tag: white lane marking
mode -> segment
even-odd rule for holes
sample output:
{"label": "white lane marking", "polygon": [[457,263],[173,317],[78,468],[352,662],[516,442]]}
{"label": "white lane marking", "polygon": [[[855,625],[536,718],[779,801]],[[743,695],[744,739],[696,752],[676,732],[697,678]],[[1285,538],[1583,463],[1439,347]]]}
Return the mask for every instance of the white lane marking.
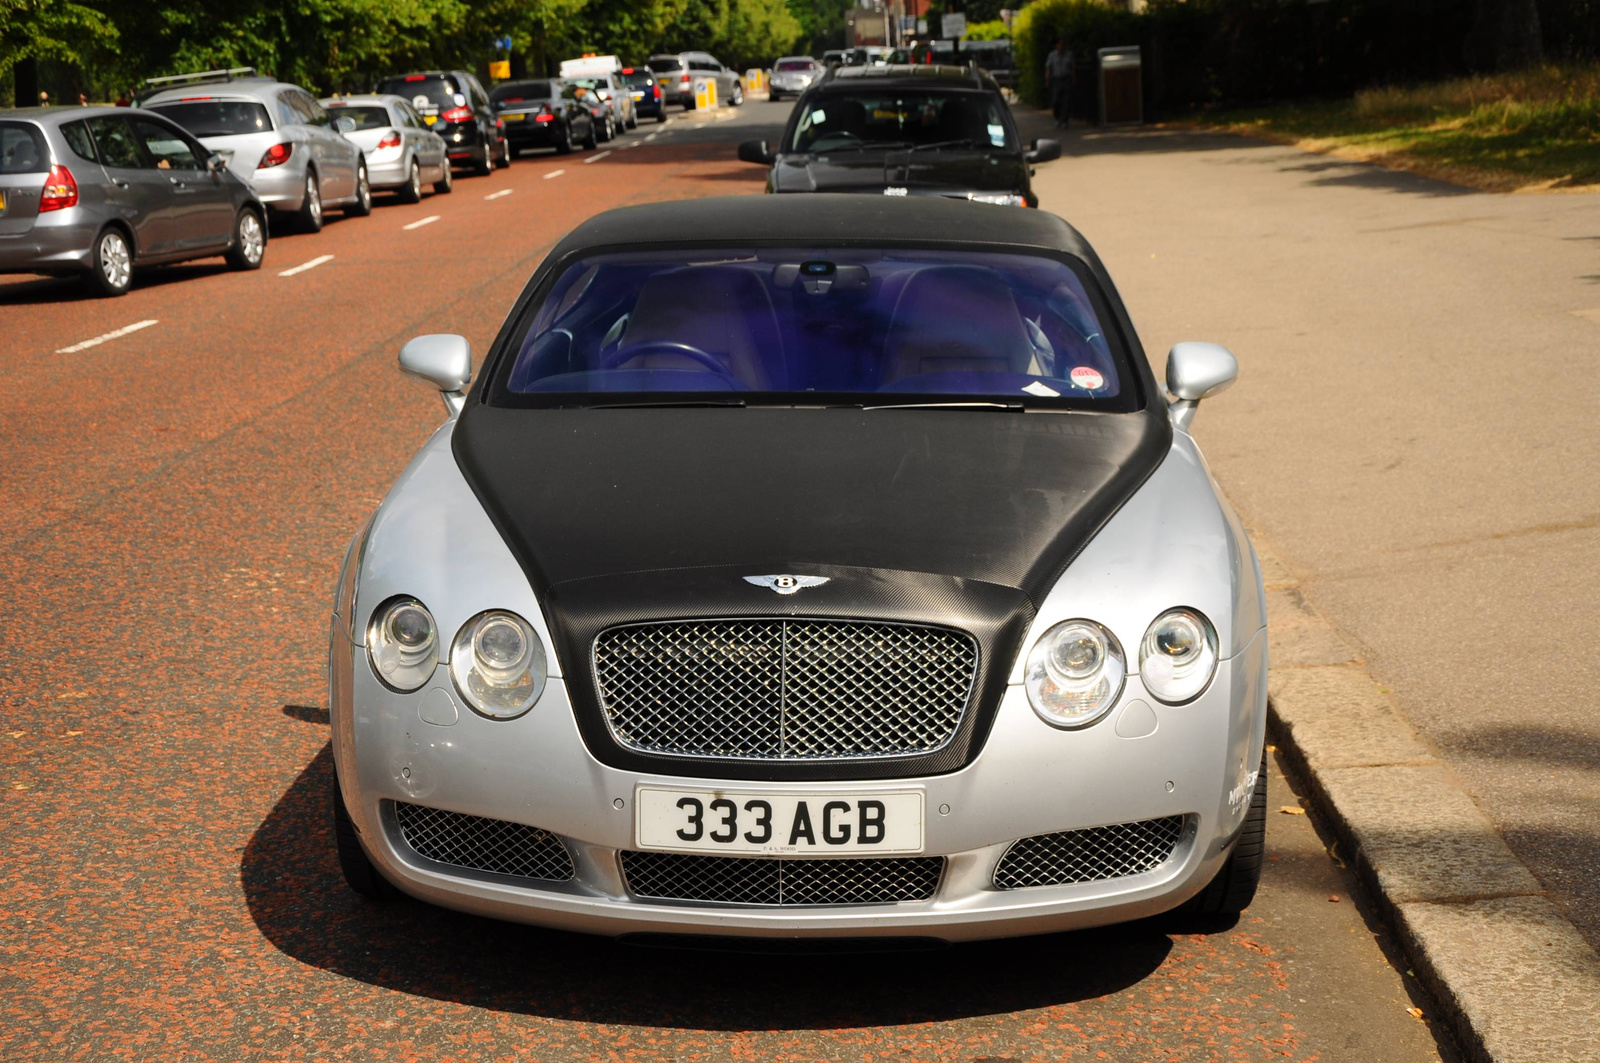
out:
{"label": "white lane marking", "polygon": [[637,141],[633,141],[623,145],[622,146],[623,149],[632,148],[640,146],[641,142]]}
{"label": "white lane marking", "polygon": [[54,353],[61,354],[75,353],[121,337],[154,325],[158,323],[158,319],[148,319],[112,331],[94,338],[56,350]]}
{"label": "white lane marking", "polygon": [[289,277],[312,269],[333,259],[333,254],[319,256],[292,268],[279,272],[279,277]]}
{"label": "white lane marking", "polygon": [[565,169],[557,169],[543,174],[543,179],[552,179],[565,173]]}
{"label": "white lane marking", "polygon": [[660,134],[659,132],[653,132],[646,135],[644,139],[648,141],[656,139]]}
{"label": "white lane marking", "polygon": [[612,154],[612,150],[605,150],[583,160],[586,165],[600,160]]}
{"label": "white lane marking", "polygon": [[485,200],[494,200],[512,194],[513,189],[502,189],[502,190],[489,194],[484,197]]}
{"label": "white lane marking", "polygon": [[414,230],[440,220],[440,216],[429,216],[409,224],[402,226],[402,230]]}

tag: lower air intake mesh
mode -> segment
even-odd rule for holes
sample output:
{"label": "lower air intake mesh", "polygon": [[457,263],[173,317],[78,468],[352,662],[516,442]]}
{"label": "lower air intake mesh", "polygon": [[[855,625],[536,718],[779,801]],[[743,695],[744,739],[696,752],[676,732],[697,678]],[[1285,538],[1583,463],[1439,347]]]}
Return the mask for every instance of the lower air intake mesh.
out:
{"label": "lower air intake mesh", "polygon": [[396,801],[393,806],[403,839],[418,855],[435,862],[497,874],[534,879],[564,881],[574,878],[574,867],[567,849],[556,836],[542,829],[501,820],[479,817]]}
{"label": "lower air intake mesh", "polygon": [[638,897],[758,905],[837,905],[929,900],[936,891],[944,864],[943,857],[816,859],[745,858],[637,851],[622,851],[622,864],[629,891]]}
{"label": "lower air intake mesh", "polygon": [[1029,837],[1013,843],[997,865],[993,883],[1000,890],[1091,882],[1125,877],[1155,870],[1172,856],[1183,834],[1186,818],[1182,815]]}

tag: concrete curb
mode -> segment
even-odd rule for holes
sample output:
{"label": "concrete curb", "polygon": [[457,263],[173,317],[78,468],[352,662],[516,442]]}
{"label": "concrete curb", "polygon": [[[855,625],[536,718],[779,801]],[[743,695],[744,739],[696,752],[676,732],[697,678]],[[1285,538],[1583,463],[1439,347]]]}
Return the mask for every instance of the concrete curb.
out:
{"label": "concrete curb", "polygon": [[1418,978],[1439,1003],[1444,1021],[1469,1059],[1483,1063],[1550,1063],[1600,1060],[1600,957],[1564,917],[1445,765],[1437,760],[1365,669],[1359,657],[1305,600],[1292,573],[1255,537],[1267,590],[1271,646],[1268,714],[1281,754],[1307,784],[1309,796],[1391,922]]}

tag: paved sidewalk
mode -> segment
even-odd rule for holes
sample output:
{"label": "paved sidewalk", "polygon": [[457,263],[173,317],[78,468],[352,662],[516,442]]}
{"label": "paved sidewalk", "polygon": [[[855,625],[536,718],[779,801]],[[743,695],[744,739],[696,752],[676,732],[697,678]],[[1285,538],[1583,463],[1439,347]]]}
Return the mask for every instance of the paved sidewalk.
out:
{"label": "paved sidewalk", "polygon": [[1043,206],[1068,218],[1095,244],[1117,281],[1159,373],[1171,342],[1209,339],[1230,346],[1243,366],[1238,386],[1200,409],[1195,429],[1218,477],[1246,520],[1276,548],[1308,600],[1331,622],[1591,945],[1600,941],[1600,715],[1596,713],[1600,625],[1600,467],[1600,195],[1483,195],[1404,174],[1238,138],[1191,131],[1069,132],[1064,160],[1043,167],[1035,181]]}

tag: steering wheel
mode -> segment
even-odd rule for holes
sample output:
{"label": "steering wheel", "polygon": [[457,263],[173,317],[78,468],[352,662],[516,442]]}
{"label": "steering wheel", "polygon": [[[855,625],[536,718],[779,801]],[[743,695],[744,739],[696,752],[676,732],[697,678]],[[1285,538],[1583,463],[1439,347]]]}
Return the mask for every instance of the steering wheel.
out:
{"label": "steering wheel", "polygon": [[620,348],[604,358],[601,369],[614,369],[638,357],[650,354],[672,354],[688,358],[699,363],[709,370],[723,377],[730,375],[726,366],[708,352],[688,344],[669,340],[654,340],[640,343],[624,348]]}

